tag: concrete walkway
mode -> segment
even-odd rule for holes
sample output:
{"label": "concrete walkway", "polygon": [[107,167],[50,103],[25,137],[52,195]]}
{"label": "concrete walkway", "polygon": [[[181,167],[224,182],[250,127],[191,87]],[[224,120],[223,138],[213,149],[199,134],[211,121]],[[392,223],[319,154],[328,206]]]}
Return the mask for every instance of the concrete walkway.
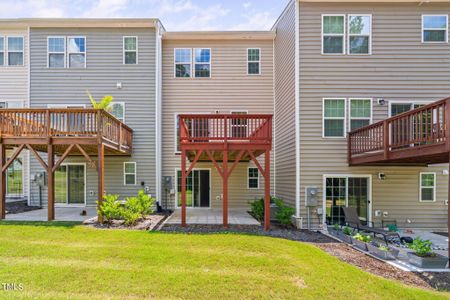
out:
{"label": "concrete walkway", "polygon": [[[96,216],[96,207],[55,207],[55,221],[79,221],[81,222],[89,218]],[[6,214],[6,220],[29,221],[47,221],[47,208],[40,209],[21,213],[15,214]],[[86,210],[87,215],[83,216],[81,214],[82,210]]]}
{"label": "concrete walkway", "polygon": [[[223,211],[219,209],[196,208],[187,209],[186,218],[187,224],[222,224],[223,220]],[[228,216],[228,220],[229,224],[240,225],[262,225],[244,210],[229,210]],[[166,220],[165,224],[181,224],[181,209],[178,209]]]}

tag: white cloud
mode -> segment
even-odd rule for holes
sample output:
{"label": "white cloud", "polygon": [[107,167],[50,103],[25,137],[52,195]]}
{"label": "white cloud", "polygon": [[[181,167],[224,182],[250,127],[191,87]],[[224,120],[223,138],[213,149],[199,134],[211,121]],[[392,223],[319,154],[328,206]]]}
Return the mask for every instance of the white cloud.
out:
{"label": "white cloud", "polygon": [[250,2],[244,2],[243,5],[244,9],[247,9],[251,7],[252,3]]}
{"label": "white cloud", "polygon": [[245,21],[231,27],[231,30],[269,30],[277,18],[269,11],[262,11],[260,12],[254,11],[247,13],[241,15]]}
{"label": "white cloud", "polygon": [[93,3],[95,4],[89,8],[83,15],[83,17],[96,18],[100,18],[105,17],[103,18],[119,17],[124,16],[124,12],[125,12],[129,4],[130,0],[99,0]]}

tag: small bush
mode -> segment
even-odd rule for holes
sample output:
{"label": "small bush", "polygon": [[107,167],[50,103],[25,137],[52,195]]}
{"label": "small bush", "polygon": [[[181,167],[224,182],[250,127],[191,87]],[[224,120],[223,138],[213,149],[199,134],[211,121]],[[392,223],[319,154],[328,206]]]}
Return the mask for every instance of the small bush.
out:
{"label": "small bush", "polygon": [[369,243],[370,241],[371,243],[372,237],[370,235],[366,235],[359,233],[358,233],[352,237],[355,239],[363,242]]}
{"label": "small bush", "polygon": [[351,236],[353,232],[353,231],[349,226],[345,226],[343,229],[343,233],[346,235]]}
{"label": "small bush", "polygon": [[283,201],[280,199],[274,199],[275,204],[277,205],[278,209],[275,216],[278,222],[280,222],[282,225],[287,226],[292,224],[292,217],[295,213],[295,209],[291,207],[285,205]]}
{"label": "small bush", "polygon": [[142,215],[138,212],[132,211],[134,210],[124,208],[122,211],[122,219],[124,220],[124,224],[128,226],[134,225],[136,222],[136,221],[140,219]]}
{"label": "small bush", "polygon": [[[97,206],[97,210],[98,214],[104,218],[106,222],[111,223],[112,220],[116,219],[120,219],[122,215],[122,209],[120,201],[118,201],[119,195],[115,195],[109,194],[110,195],[105,195],[103,196],[103,200],[100,206]],[[97,203],[98,205],[98,200]]]}
{"label": "small bush", "polygon": [[435,254],[432,250],[432,245],[431,241],[427,240],[422,240],[422,239],[418,237],[416,238],[415,238],[411,244],[407,244],[409,248],[415,251],[416,255],[423,257],[430,256],[435,256]]}
{"label": "small bush", "polygon": [[263,199],[260,199],[250,202],[251,211],[250,212],[254,218],[261,222],[264,220],[264,201]]}
{"label": "small bush", "polygon": [[333,227],[335,231],[341,231],[341,229],[338,223],[334,223]]}

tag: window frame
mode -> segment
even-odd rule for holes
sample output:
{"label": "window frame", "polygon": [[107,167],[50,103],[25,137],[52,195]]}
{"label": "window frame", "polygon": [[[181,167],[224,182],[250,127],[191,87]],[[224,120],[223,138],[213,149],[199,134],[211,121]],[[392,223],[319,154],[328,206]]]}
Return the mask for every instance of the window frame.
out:
{"label": "window frame", "polygon": [[[130,162],[128,161],[123,163],[123,170],[124,186],[133,186],[137,185],[137,163],[135,162]],[[129,164],[133,164],[134,166],[134,173],[127,173],[126,170],[126,165]],[[134,183],[132,184],[126,183],[126,176],[128,175],[134,175]]]}
{"label": "window frame", "polygon": [[[66,57],[67,61],[66,64],[66,68],[71,69],[86,69],[87,67],[87,40],[86,36],[67,36],[66,39],[66,49],[65,49],[67,54]],[[70,39],[77,39],[75,38],[80,38],[84,39],[84,45],[85,47],[84,52],[70,52],[69,49],[69,43]],[[71,67],[70,64],[70,54],[84,54],[84,67]]]}
{"label": "window frame", "polygon": [[[123,65],[138,65],[139,63],[139,53],[138,51],[139,47],[138,36],[123,36]],[[125,47],[125,39],[128,38],[135,38],[136,40],[136,50],[126,50]],[[127,52],[135,52],[136,54],[136,62],[133,64],[126,63],[125,56]]]}
{"label": "window frame", "polygon": [[[21,67],[25,66],[25,37],[22,35],[12,35],[10,36],[5,36],[4,43],[5,50],[4,59],[4,66],[11,67]],[[22,51],[9,51],[9,38],[21,38],[22,40]],[[22,53],[22,64],[16,65],[10,65],[9,62],[9,53]]]}
{"label": "window frame", "polygon": [[[341,97],[343,98],[337,97],[327,97],[322,99],[322,138],[327,139],[345,139],[347,135],[347,98]],[[339,117],[325,117],[325,101],[327,100],[343,100],[344,102],[344,116],[343,118]],[[338,120],[343,119],[343,136],[326,136],[325,133],[325,120],[327,119],[332,119],[330,120],[336,119]]]}
{"label": "window frame", "polygon": [[[193,78],[211,78],[212,76],[212,52],[211,48],[200,47],[198,48],[193,48],[191,53],[192,55],[192,62],[193,67],[192,71]],[[203,62],[197,63],[195,61],[195,51],[197,50],[209,50],[210,55],[209,58],[209,62],[207,63]],[[209,76],[207,77],[197,77],[195,73],[195,69],[196,65],[207,65],[205,64],[209,65]]]}
{"label": "window frame", "polygon": [[[184,79],[193,78],[193,49],[191,48],[185,47],[187,48],[174,48],[174,53],[173,51],[174,57],[173,55],[174,71],[174,78],[180,79]],[[189,63],[187,62],[176,62],[176,54],[177,50],[190,50],[190,58]],[[179,77],[177,76],[176,67],[177,65],[181,65],[182,64],[184,65],[189,64],[190,66],[190,72],[189,77]]]}
{"label": "window frame", "polygon": [[[321,53],[322,55],[339,56],[346,55],[346,31],[347,33],[346,26],[347,26],[346,21],[346,15],[344,14],[322,14],[321,17]],[[324,18],[327,17],[332,17],[335,16],[342,16],[344,24],[343,25],[344,31],[343,29],[343,34],[324,34]],[[342,53],[325,53],[324,50],[324,37],[326,36],[332,36],[341,37],[342,35],[343,41],[343,49]]]}
{"label": "window frame", "polygon": [[[231,122],[230,125],[230,133],[232,137],[233,135],[233,128],[241,128],[245,127],[246,128],[245,132],[247,133],[248,136],[248,121],[247,124],[237,125],[238,124],[233,124],[233,122]],[[244,110],[235,109],[231,110],[230,109],[230,114],[242,114],[246,115],[248,114],[248,110]]]}
{"label": "window frame", "polygon": [[[52,69],[62,69],[66,68],[66,59],[67,41],[65,36],[47,36],[47,68]],[[62,38],[64,41],[64,51],[62,52],[50,52],[49,49],[49,42],[50,38]],[[50,54],[63,54],[63,62],[64,66],[62,68],[56,67],[50,67]]]}
{"label": "window frame", "polygon": [[[448,42],[448,14],[422,14],[421,17],[421,40],[422,44],[447,44]],[[424,28],[424,21],[425,17],[442,17],[443,15],[446,19],[445,36],[445,41],[425,41],[424,38],[425,37],[424,32],[426,30],[443,30],[445,29],[431,28]]]}
{"label": "window frame", "polygon": [[[345,30],[347,33],[346,42],[347,40],[347,53],[345,54],[353,56],[354,55],[359,56],[372,55],[372,25],[373,23],[372,18],[372,14],[348,14],[347,17]],[[370,19],[370,31],[369,35],[363,34],[352,34],[351,35],[349,26],[350,22],[350,17],[369,17]],[[353,36],[360,37],[369,37],[368,53],[350,53],[350,37],[355,37]]]}
{"label": "window frame", "polygon": [[431,103],[433,102],[421,101],[389,101],[388,112],[388,116],[391,117],[392,117],[392,105],[397,104],[409,104],[410,106],[410,110],[412,110],[414,109],[414,105],[426,105]]}
{"label": "window frame", "polygon": [[[436,202],[436,197],[437,179],[436,172],[420,172],[419,175],[419,202],[427,203]],[[423,200],[422,197],[422,189],[425,188],[430,188],[432,187],[422,186],[422,175],[431,175],[429,174],[433,175],[434,179],[434,183],[432,188],[433,190],[433,200]]]}
{"label": "window frame", "polygon": [[[262,72],[261,67],[261,48],[247,48],[246,52],[247,56],[247,75],[250,76],[257,76],[261,75]],[[258,50],[259,52],[259,60],[257,61],[250,61],[249,58],[249,50]],[[259,72],[254,74],[250,74],[249,71],[249,63],[258,63],[258,70]]]}
{"label": "window frame", "polygon": [[[349,110],[348,115],[348,127],[349,131],[352,131],[351,122],[353,120],[369,120],[369,124],[368,125],[372,124],[373,120],[373,98],[366,98],[360,97],[362,98],[355,97],[353,97],[348,99],[349,104],[348,107]],[[364,117],[366,118],[360,117],[352,117],[351,111],[351,107],[352,101],[356,101],[354,100],[359,101],[357,100],[362,101],[369,100],[370,102],[370,117]]]}
{"label": "window frame", "polygon": [[114,116],[114,117],[120,121],[125,124],[126,116],[125,118],[126,114],[126,103],[122,101],[118,101],[120,102],[113,101],[111,104],[112,106],[116,104],[118,104],[122,106],[123,108],[123,118],[121,119],[115,116],[110,112],[110,114]]}
{"label": "window frame", "polygon": [[3,53],[3,61],[0,61],[0,67],[4,67],[8,66],[6,64],[6,36],[0,35],[0,38],[4,39],[3,40],[3,48],[0,48],[0,52]]}
{"label": "window frame", "polygon": [[[251,190],[255,190],[260,188],[260,173],[258,168],[253,166],[249,166],[248,168],[247,166],[247,189]],[[250,177],[249,171],[251,170],[249,169],[256,169],[257,173],[257,177]],[[250,179],[256,179],[257,181],[257,187],[250,187]]]}

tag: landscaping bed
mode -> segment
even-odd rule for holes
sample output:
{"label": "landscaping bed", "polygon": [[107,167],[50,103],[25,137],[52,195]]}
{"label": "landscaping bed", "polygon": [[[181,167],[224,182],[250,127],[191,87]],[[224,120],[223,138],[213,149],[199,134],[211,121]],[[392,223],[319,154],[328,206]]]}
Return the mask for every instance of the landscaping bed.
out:
{"label": "landscaping bed", "polygon": [[31,211],[39,209],[41,209],[40,207],[36,206],[29,206],[27,205],[27,201],[25,200],[26,201],[7,202],[6,205],[6,214],[16,214]]}
{"label": "landscaping bed", "polygon": [[151,214],[137,220],[134,224],[130,225],[124,224],[124,220],[113,220],[109,223],[98,223],[97,216],[84,221],[83,224],[89,226],[102,229],[118,229],[141,230],[154,230],[169,216],[165,214]]}

